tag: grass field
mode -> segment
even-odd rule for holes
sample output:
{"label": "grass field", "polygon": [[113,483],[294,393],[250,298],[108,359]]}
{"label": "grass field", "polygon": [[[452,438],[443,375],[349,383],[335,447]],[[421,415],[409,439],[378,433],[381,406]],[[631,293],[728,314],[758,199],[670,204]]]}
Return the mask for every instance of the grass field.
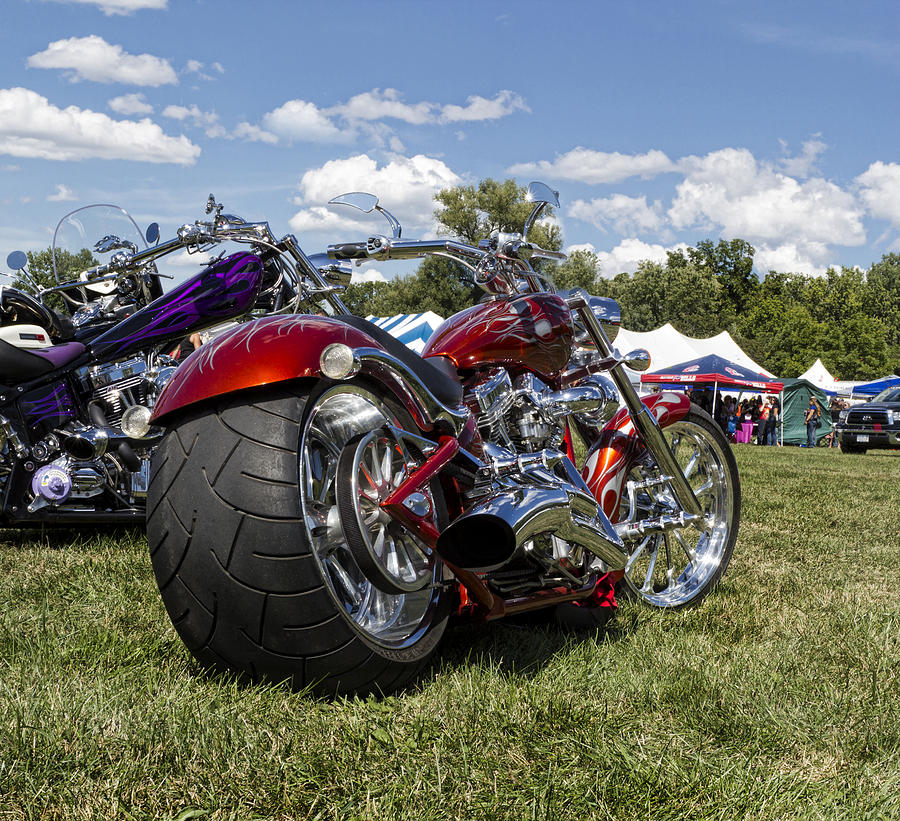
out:
{"label": "grass field", "polygon": [[736,447],[744,488],[744,516],[732,565],[718,591],[694,612],[661,615],[626,602],[605,635],[572,637],[547,628],[496,624],[452,631],[435,664],[413,690],[385,700],[319,702],[279,687],[246,687],[200,674],[177,638],[158,599],[141,533],[5,533],[0,557],[0,819],[64,818],[185,819],[322,818],[473,819],[900,818],[900,453],[847,456],[835,451]]}

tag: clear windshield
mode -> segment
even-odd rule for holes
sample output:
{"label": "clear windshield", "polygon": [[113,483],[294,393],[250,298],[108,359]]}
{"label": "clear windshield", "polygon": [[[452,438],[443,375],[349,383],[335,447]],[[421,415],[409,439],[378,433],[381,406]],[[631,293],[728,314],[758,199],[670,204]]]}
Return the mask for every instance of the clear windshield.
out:
{"label": "clear windshield", "polygon": [[874,397],[874,402],[900,402],[900,386],[893,386],[884,390]]}
{"label": "clear windshield", "polygon": [[[93,266],[108,261],[109,254],[121,249],[129,249],[128,243],[134,244],[136,250],[145,250],[147,246],[141,231],[130,215],[118,206],[106,204],[95,204],[76,209],[63,217],[58,223],[54,232],[52,251],[53,272],[58,284],[79,278],[82,272]],[[98,243],[110,237],[116,237],[120,242],[108,241],[107,245],[115,246],[104,252],[95,250]]]}

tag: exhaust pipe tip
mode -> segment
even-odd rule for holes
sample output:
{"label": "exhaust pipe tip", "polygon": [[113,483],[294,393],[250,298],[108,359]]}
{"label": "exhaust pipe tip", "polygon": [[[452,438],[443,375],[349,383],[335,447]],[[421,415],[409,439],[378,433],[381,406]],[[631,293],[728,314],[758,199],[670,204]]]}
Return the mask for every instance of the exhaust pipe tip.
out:
{"label": "exhaust pipe tip", "polygon": [[437,551],[441,557],[451,565],[473,572],[490,572],[503,566],[512,558],[517,549],[516,535],[512,527],[503,518],[487,513],[481,513],[462,517],[447,527],[438,538]]}

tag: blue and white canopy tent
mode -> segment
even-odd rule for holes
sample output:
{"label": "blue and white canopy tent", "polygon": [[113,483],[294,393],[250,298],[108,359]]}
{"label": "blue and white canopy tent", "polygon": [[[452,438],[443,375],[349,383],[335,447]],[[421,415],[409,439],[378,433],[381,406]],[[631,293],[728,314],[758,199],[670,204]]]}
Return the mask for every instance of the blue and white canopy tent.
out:
{"label": "blue and white canopy tent", "polygon": [[876,395],[887,388],[900,385],[900,377],[895,375],[885,377],[868,383],[856,384],[853,388],[852,396],[855,398],[869,398]]}
{"label": "blue and white canopy tent", "polygon": [[411,349],[421,354],[427,341],[433,333],[444,321],[441,317],[431,311],[423,313],[411,314],[400,314],[389,317],[381,317],[369,316],[365,318],[383,329],[402,342]]}

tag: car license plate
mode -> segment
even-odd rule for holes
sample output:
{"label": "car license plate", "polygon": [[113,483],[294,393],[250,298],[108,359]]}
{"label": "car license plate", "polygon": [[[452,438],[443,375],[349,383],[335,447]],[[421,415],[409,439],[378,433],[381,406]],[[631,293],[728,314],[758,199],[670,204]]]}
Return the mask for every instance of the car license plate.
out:
{"label": "car license plate", "polygon": [[857,434],[856,439],[857,442],[865,443],[869,441],[869,435],[867,434]]}

